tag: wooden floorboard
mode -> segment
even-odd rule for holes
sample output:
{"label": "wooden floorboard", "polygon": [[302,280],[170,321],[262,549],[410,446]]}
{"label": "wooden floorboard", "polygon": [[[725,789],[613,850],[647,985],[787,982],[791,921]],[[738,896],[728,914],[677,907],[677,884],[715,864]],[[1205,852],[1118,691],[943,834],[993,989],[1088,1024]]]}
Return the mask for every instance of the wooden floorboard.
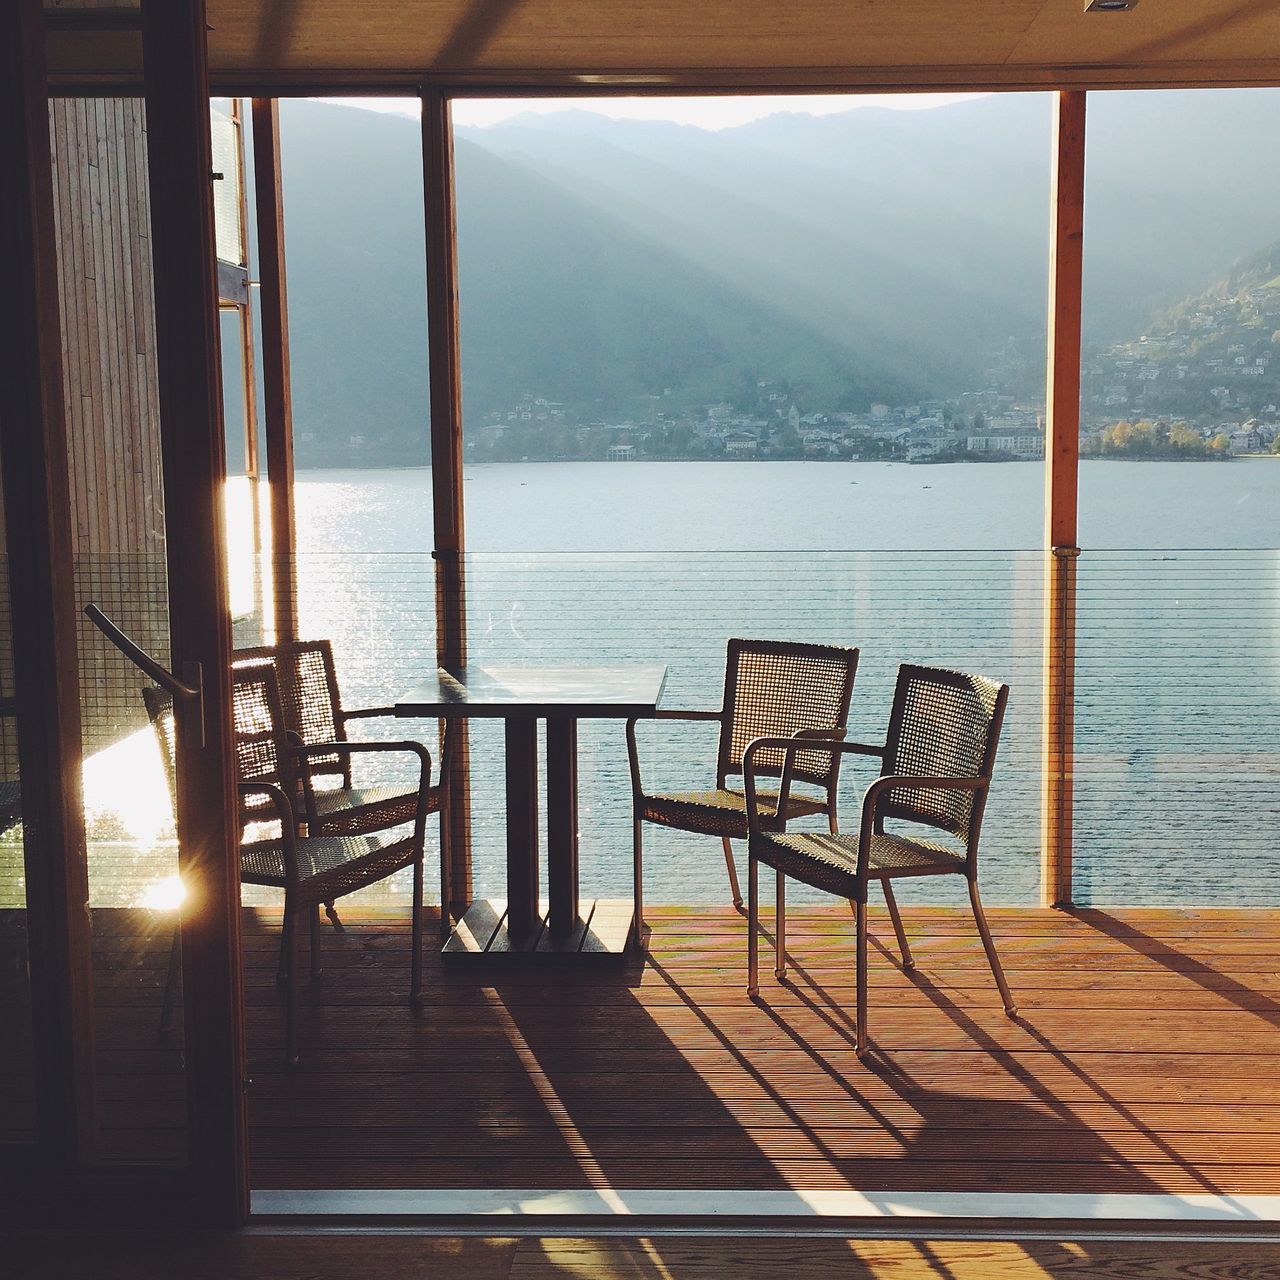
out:
{"label": "wooden floorboard", "polygon": [[[574,964],[472,971],[427,957],[423,1003],[408,1005],[408,923],[398,916],[351,916],[343,937],[324,926],[322,978],[302,984],[301,1067],[284,1067],[283,995],[274,978],[279,922],[271,912],[245,911],[246,1017],[250,1047],[252,1174],[254,1188],[658,1188],[1280,1193],[1280,930],[1275,912],[1174,910],[1084,911],[992,910],[993,927],[1022,1016],[1005,1018],[968,913],[939,909],[913,910],[907,920],[920,971],[905,975],[895,960],[885,916],[874,913],[870,992],[871,1060],[860,1064],[853,1052],[852,926],[847,909],[797,908],[788,922],[789,983],[774,981],[767,937],[761,953],[761,1000],[745,998],[745,922],[730,909],[651,907],[649,960],[619,969]],[[119,1158],[181,1155],[184,1106],[180,1034],[161,1044],[155,1035],[171,930],[151,915],[95,912],[98,1056],[104,1151]],[[24,1050],[0,1046],[0,1089]]]}
{"label": "wooden floorboard", "polygon": [[1229,1277],[1233,1280],[1278,1280],[1280,1265],[1274,1245],[1233,1242],[1070,1240],[989,1241],[772,1238],[457,1239],[359,1235],[293,1236],[132,1233],[79,1235],[64,1232],[20,1237],[5,1244],[6,1276],[13,1280],[174,1280],[298,1280],[588,1280],[774,1280],[782,1275],[818,1280],[1043,1280],[1047,1277],[1093,1280],[1138,1277],[1147,1280]]}

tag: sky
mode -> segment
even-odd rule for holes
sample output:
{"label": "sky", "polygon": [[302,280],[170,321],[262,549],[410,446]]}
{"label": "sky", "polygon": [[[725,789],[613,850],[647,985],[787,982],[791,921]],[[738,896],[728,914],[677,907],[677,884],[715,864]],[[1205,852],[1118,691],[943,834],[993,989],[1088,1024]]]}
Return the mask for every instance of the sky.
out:
{"label": "sky", "polygon": [[[949,94],[772,95],[692,97],[525,98],[517,99],[455,99],[453,111],[455,124],[485,127],[524,113],[544,114],[575,109],[620,119],[660,120],[692,125],[712,131],[738,126],[771,114],[794,112],[820,116],[862,107],[876,107],[905,110],[928,109],[985,95]],[[418,113],[417,99],[327,98],[322,100],[416,117]]]}

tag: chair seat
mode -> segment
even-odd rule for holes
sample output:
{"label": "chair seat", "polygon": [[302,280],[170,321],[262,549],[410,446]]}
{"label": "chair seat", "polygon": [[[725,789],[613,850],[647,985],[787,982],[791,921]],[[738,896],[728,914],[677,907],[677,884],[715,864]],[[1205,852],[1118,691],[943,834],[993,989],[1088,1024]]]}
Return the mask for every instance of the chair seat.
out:
{"label": "chair seat", "polygon": [[[373,883],[397,870],[412,864],[417,854],[413,838],[411,834],[394,840],[375,836],[328,836],[297,838],[296,845],[299,878],[296,889],[313,901],[330,901]],[[241,845],[241,879],[246,882],[283,888],[287,887],[282,846],[280,840],[267,840]]]}
{"label": "chair seat", "polygon": [[[394,786],[343,787],[317,790],[313,793],[319,823],[318,836],[341,836],[358,835],[391,826],[414,821],[418,802],[417,790]],[[431,813],[440,810],[441,792],[439,786],[428,789],[427,811]]]}
{"label": "chair seat", "polygon": [[[735,838],[747,838],[746,798],[743,792],[730,789],[714,789],[709,791],[646,794],[641,797],[638,815],[646,821],[700,833]],[[793,793],[788,796],[785,817],[789,819],[825,812],[826,801]],[[763,819],[777,821],[778,796],[776,792],[756,791],[758,811]]]}
{"label": "chair seat", "polygon": [[[852,897],[857,883],[858,836],[854,835],[831,835],[823,833],[763,834],[753,842],[753,851],[760,860],[789,876],[813,887],[844,897]],[[964,872],[966,856],[945,845],[931,840],[885,834],[872,835],[868,861],[868,879],[874,879]]]}

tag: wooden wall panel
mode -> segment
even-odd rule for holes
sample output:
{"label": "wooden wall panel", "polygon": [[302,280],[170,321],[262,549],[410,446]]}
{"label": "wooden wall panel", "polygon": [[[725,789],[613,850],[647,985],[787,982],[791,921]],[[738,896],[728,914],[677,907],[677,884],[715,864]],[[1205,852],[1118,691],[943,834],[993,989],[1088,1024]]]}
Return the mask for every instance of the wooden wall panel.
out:
{"label": "wooden wall panel", "polygon": [[[163,662],[168,658],[168,618],[164,550],[164,508],[160,469],[159,424],[144,105],[139,98],[56,99],[50,105],[61,298],[64,330],[64,372],[78,603],[93,600]],[[80,632],[85,750],[89,754],[144,723],[137,672],[85,621]]]}

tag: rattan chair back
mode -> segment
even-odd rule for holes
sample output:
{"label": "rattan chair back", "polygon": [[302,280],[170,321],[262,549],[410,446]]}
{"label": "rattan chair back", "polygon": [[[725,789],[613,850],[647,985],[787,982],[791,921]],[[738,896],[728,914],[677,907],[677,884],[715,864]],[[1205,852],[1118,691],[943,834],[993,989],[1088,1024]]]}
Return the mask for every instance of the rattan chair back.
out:
{"label": "rattan chair back", "polygon": [[234,742],[238,781],[271,784],[281,788],[287,797],[295,796],[296,773],[285,735],[285,723],[274,665],[266,662],[238,664],[232,671]]}
{"label": "rattan chair back", "polygon": [[[845,727],[860,652],[855,648],[789,642],[732,639],[728,642],[722,724],[718,758],[719,786],[730,774],[741,774],[743,755],[750,742],[762,736],[789,736],[800,730],[837,730]],[[825,787],[833,784],[840,757],[836,754],[799,751],[793,756],[791,779]],[[779,777],[785,756],[781,750],[758,755],[756,773]]]}
{"label": "rattan chair back", "polygon": [[[978,778],[990,783],[1009,688],[984,678],[938,668],[904,665],[900,668],[886,740],[882,775],[908,774],[923,777]],[[987,789],[970,791],[900,788],[889,791],[880,811],[881,816],[925,824],[946,831],[975,849]]]}
{"label": "rattan chair back", "polygon": [[[265,663],[273,668],[285,725],[307,745],[343,741],[347,739],[331,644],[328,640],[289,642],[236,650],[232,670]],[[343,786],[351,786],[349,755],[308,756],[308,769],[311,777],[332,776],[339,778]]]}

